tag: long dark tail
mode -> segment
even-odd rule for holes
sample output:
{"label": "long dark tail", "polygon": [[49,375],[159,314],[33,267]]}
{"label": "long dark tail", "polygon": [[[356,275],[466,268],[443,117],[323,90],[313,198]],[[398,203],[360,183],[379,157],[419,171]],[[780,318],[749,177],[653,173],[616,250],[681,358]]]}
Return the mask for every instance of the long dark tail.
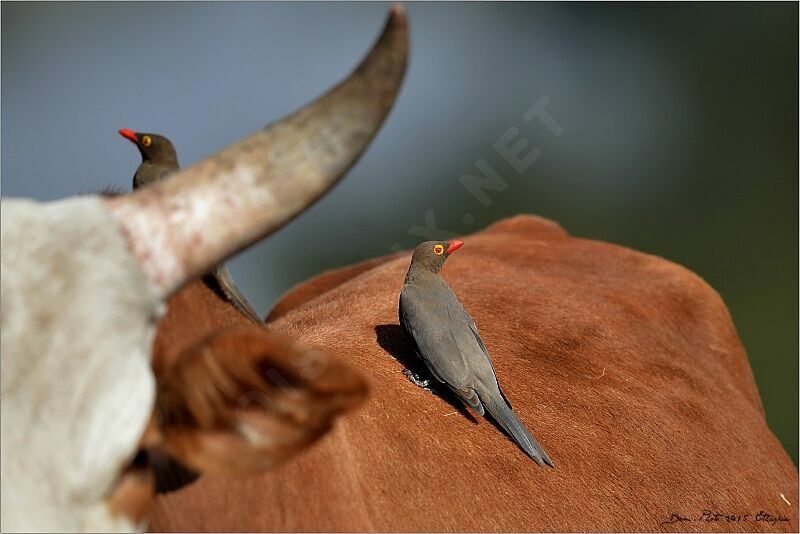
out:
{"label": "long dark tail", "polygon": [[547,465],[554,468],[554,465],[547,454],[535,438],[531,435],[522,422],[503,399],[501,394],[489,394],[487,395],[480,395],[481,400],[487,410],[509,435],[513,438],[526,454],[532,458],[535,462],[541,466]]}

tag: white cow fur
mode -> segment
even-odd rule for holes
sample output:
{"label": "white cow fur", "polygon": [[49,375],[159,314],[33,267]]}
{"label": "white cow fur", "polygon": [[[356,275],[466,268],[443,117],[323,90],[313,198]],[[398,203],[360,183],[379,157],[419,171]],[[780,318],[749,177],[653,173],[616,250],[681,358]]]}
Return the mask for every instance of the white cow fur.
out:
{"label": "white cow fur", "polygon": [[2,504],[0,527],[3,531],[107,531],[137,528],[122,517],[111,517],[103,501],[118,474],[134,453],[151,412],[155,393],[149,358],[156,322],[165,307],[127,247],[125,238],[99,198],[83,197],[45,204],[26,200],[3,200],[0,220],[1,254],[0,312],[2,361]]}

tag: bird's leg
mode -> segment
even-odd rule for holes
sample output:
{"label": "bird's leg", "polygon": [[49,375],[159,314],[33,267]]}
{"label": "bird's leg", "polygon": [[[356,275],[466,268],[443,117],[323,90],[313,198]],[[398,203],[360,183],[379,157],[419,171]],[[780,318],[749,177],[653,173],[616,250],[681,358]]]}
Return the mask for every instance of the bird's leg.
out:
{"label": "bird's leg", "polygon": [[431,386],[432,380],[423,378],[418,374],[409,369],[405,368],[403,373],[408,379],[410,381],[417,386],[430,392],[432,392]]}

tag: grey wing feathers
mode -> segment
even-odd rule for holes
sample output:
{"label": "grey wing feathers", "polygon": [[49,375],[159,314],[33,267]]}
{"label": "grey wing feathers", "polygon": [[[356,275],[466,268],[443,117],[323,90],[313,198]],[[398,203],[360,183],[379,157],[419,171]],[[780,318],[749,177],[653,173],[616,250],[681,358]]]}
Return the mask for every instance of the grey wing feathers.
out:
{"label": "grey wing feathers", "polygon": [[491,360],[475,323],[451,291],[437,291],[435,299],[412,285],[406,284],[403,289],[400,300],[400,317],[404,328],[414,340],[419,355],[435,377],[446,384],[466,403],[483,416],[487,410],[500,425],[538,465],[554,465],[545,451],[512,410],[511,406],[499,387]]}
{"label": "grey wing feathers", "polygon": [[477,327],[473,319],[470,316],[469,327],[479,345],[486,356],[489,357],[488,350],[487,350],[477,329]]}
{"label": "grey wing feathers", "polygon": [[483,416],[484,408],[475,390],[472,374],[465,361],[462,351],[462,345],[450,329],[440,323],[440,316],[448,314],[446,303],[432,301],[414,287],[406,285],[401,293],[400,304],[400,317],[406,331],[414,340],[418,354],[426,366],[439,381],[445,384],[465,402]]}
{"label": "grey wing feathers", "polygon": [[405,286],[401,294],[400,309],[404,327],[414,340],[419,354],[428,366],[432,368],[439,379],[453,386],[462,386],[468,372],[457,344],[449,330],[441,321],[441,304],[429,298],[413,286]]}
{"label": "grey wing feathers", "polygon": [[[470,316],[470,329],[474,335],[475,338],[478,343],[486,356],[487,359],[492,368],[492,371],[495,376],[496,381],[496,375],[491,358],[477,329],[477,327],[473,319]],[[505,395],[498,383],[498,389],[503,399],[508,405],[510,407],[512,407],[510,402]]]}

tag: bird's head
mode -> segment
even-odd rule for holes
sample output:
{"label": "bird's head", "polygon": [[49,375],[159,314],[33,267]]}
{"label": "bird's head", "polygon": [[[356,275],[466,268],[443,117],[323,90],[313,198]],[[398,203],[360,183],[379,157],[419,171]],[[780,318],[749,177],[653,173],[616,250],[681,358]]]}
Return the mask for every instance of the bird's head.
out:
{"label": "bird's head", "polygon": [[420,244],[414,249],[412,257],[412,265],[426,268],[435,273],[439,272],[447,258],[465,243],[460,240],[453,240],[449,241],[427,241]]}
{"label": "bird's head", "polygon": [[143,161],[162,162],[177,162],[177,157],[175,149],[173,145],[169,139],[161,135],[152,133],[142,133],[133,131],[129,129],[120,129],[119,134],[129,140],[137,146],[142,156]]}

